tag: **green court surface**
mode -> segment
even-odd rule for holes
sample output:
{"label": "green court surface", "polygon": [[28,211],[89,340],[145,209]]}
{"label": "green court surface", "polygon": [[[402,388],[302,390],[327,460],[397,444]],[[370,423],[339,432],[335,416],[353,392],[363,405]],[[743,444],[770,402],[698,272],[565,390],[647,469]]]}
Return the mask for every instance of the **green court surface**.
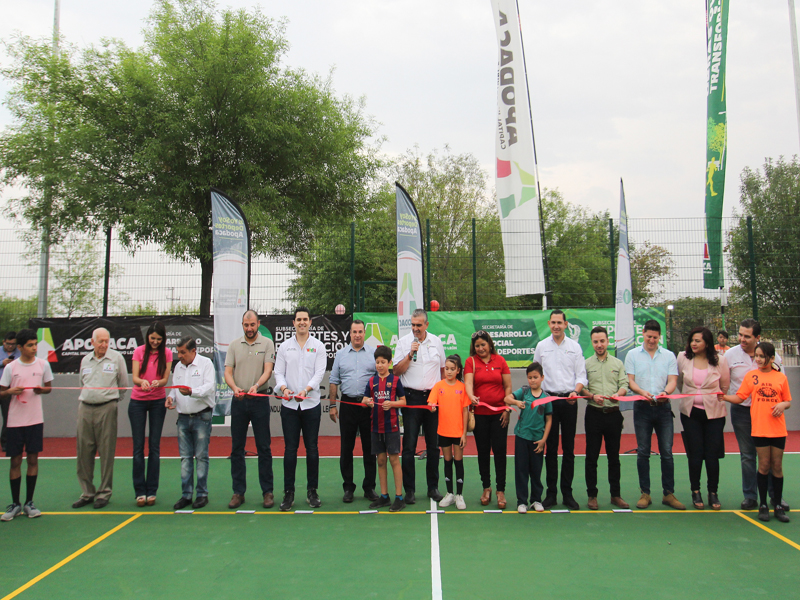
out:
{"label": "green court surface", "polygon": [[[484,513],[478,501],[481,491],[475,458],[466,459],[466,512],[449,507],[444,515],[428,515],[429,501],[424,498],[400,513],[358,514],[369,502],[357,494],[354,504],[342,504],[338,459],[322,459],[320,490],[323,506],[312,515],[261,509],[255,460],[248,460],[249,493],[243,509],[256,510],[255,514],[237,514],[226,507],[231,492],[228,461],[213,458],[210,473],[210,505],[192,514],[173,514],[171,506],[180,496],[179,459],[163,459],[157,506],[136,508],[133,497],[129,459],[117,459],[112,504],[102,510],[70,508],[79,493],[73,459],[41,459],[36,501],[45,514],[34,520],[22,517],[0,525],[0,538],[4,567],[0,573],[0,599],[115,598],[280,598],[284,599],[369,598],[619,598],[794,597],[800,587],[800,512],[790,512],[790,524],[757,522],[756,513],[738,512],[741,496],[738,454],[722,460],[721,498],[724,511],[673,511],[656,501],[648,510],[612,514],[608,499],[604,459],[600,464],[600,511],[517,515],[514,505],[513,457],[509,457],[508,507],[503,514]],[[800,455],[786,455],[787,501],[800,503]],[[635,456],[623,456],[623,496],[633,504],[638,497]],[[690,500],[685,456],[675,456],[677,497],[686,503]],[[585,505],[582,457],[576,459],[575,497]],[[652,483],[660,480],[658,457],[652,457]],[[282,480],[281,459],[274,460],[277,490]],[[305,481],[305,462],[298,463],[299,481]],[[7,501],[8,488],[0,483],[0,499]],[[424,464],[418,462],[418,482],[423,481]],[[309,509],[301,497],[293,508]],[[3,479],[9,462],[1,460]]]}

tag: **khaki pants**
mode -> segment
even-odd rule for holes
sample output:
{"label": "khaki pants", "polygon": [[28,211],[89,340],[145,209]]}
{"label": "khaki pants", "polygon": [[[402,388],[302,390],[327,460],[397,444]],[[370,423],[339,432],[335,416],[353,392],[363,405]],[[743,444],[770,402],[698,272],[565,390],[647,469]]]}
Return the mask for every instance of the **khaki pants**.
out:
{"label": "khaki pants", "polygon": [[[101,405],[92,405],[81,402],[79,406],[77,428],[77,475],[82,491],[81,497],[88,500],[103,498],[110,499],[112,492],[113,468],[117,437],[117,413],[118,401],[114,401]],[[95,457],[98,452],[100,456],[101,478],[99,488],[95,487],[93,480],[95,461]]]}

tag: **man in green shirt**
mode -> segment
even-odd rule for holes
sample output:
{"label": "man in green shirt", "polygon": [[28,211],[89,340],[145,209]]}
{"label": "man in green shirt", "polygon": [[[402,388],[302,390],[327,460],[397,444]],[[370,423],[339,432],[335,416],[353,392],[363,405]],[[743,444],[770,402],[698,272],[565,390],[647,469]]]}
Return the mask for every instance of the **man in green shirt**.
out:
{"label": "man in green shirt", "polygon": [[619,407],[619,401],[611,399],[612,396],[625,396],[628,391],[628,379],[622,361],[608,354],[608,334],[605,328],[598,326],[591,330],[591,339],[595,354],[585,361],[588,384],[583,392],[588,396],[585,418],[586,446],[585,475],[588,498],[588,509],[598,510],[597,465],[602,442],[605,441],[611,497],[611,504],[627,510],[629,506],[620,496],[620,464],[619,455],[621,434],[623,425],[623,417]]}

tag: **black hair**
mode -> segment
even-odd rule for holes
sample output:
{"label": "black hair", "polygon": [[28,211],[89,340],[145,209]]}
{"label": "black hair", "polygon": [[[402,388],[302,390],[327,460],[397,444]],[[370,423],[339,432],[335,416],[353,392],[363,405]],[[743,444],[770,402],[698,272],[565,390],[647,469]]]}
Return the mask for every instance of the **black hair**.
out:
{"label": "black hair", "polygon": [[177,342],[176,348],[184,347],[188,350],[196,350],[196,343],[195,339],[191,336],[184,336]]}
{"label": "black hair", "polygon": [[159,335],[162,339],[160,344],[156,351],[158,357],[156,373],[157,377],[162,377],[166,371],[166,329],[162,322],[156,321],[148,328],[145,335],[144,352],[140,367],[141,371],[139,375],[143,375],[147,367],[150,354],[152,350],[149,341],[149,336],[153,333]]}
{"label": "black hair", "polygon": [[747,318],[740,323],[740,327],[750,328],[754,337],[759,337],[761,333],[761,326],[759,322],[752,318]]}
{"label": "black hair", "polygon": [[654,331],[661,334],[661,327],[658,321],[653,319],[649,319],[651,320],[646,321],[643,328],[643,332],[650,331]]}
{"label": "black hair", "polygon": [[4,341],[15,340],[17,335],[15,331],[10,331],[5,335]]}
{"label": "black hair", "polygon": [[480,330],[472,334],[471,338],[469,356],[475,356],[475,344],[477,340],[481,339],[487,342],[490,350],[490,354],[495,354],[495,345],[489,333],[483,330]]}
{"label": "black hair", "polygon": [[392,352],[390,347],[382,345],[375,350],[374,355],[374,359],[383,358],[390,362],[392,361]]}
{"label": "black hair", "polygon": [[365,327],[365,323],[363,320],[359,319],[354,319],[351,323],[351,328],[353,324],[354,325],[360,325]]}
{"label": "black hair", "polygon": [[309,309],[307,307],[303,306],[297,306],[294,311],[293,320],[296,320],[298,312],[305,312],[308,314],[309,318],[311,317],[311,313]]}
{"label": "black hair", "polygon": [[773,359],[772,367],[776,370],[780,371],[780,367],[774,363],[774,359],[776,355],[775,348],[773,344],[769,342],[765,342],[761,341],[756,345],[756,349],[761,349],[766,359]]}
{"label": "black hair", "polygon": [[689,332],[685,352],[686,359],[693,359],[695,355],[691,347],[691,343],[693,336],[699,333],[705,343],[706,347],[705,351],[709,364],[713,366],[718,366],[719,362],[718,353],[713,343],[712,334],[710,330],[705,327],[699,326],[694,328]]}
{"label": "black hair", "polygon": [[720,330],[717,335],[722,335],[724,338],[729,339],[730,336],[729,335],[727,331],[723,330]]}
{"label": "black hair", "polygon": [[538,373],[543,377],[544,377],[542,365],[538,362],[534,360],[526,369],[526,375],[534,371]]}
{"label": "black hair", "polygon": [[590,335],[590,339],[593,334],[601,333],[605,334],[608,339],[608,332],[606,328],[601,326],[596,326],[591,330]]}
{"label": "black hair", "polygon": [[26,343],[32,340],[38,341],[38,336],[36,331],[32,329],[21,329],[16,335],[17,343],[19,347],[24,347]]}
{"label": "black hair", "polygon": [[450,361],[450,362],[454,363],[457,368],[457,373],[456,377],[458,381],[463,381],[463,367],[460,355],[456,354],[451,355],[447,356],[446,361]]}
{"label": "black hair", "polygon": [[548,321],[552,319],[553,315],[560,315],[562,316],[564,321],[567,322],[567,319],[565,314],[563,310],[559,309],[555,309],[551,311]]}

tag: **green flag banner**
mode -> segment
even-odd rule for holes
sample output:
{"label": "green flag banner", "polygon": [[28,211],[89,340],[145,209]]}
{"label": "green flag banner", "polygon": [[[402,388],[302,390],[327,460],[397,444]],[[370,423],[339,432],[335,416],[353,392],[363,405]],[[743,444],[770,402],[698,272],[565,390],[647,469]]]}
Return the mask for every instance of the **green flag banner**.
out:
{"label": "green flag banner", "polygon": [[[429,312],[429,333],[441,338],[446,354],[458,353],[464,360],[469,354],[471,336],[474,332],[482,329],[488,332],[494,341],[497,353],[505,358],[510,367],[526,367],[532,361],[535,347],[538,342],[550,335],[547,323],[551,311],[476,311],[472,312]],[[591,329],[598,325],[608,328],[611,348],[615,341],[615,308],[597,309],[565,309],[569,336],[580,344],[587,358],[593,354],[590,336]],[[353,318],[364,320],[366,329],[365,343],[373,346],[388,345],[394,350],[398,340],[396,315],[392,313],[355,313]],[[634,309],[636,345],[641,345],[644,322],[650,319],[657,319],[665,333],[664,312],[662,308]]]}
{"label": "green flag banner", "polygon": [[727,136],[727,124],[725,86],[728,10],[728,2],[724,0],[706,0],[707,50],[707,145],[705,199],[705,211],[706,221],[703,269],[705,289],[724,288],[722,252],[722,222]]}

